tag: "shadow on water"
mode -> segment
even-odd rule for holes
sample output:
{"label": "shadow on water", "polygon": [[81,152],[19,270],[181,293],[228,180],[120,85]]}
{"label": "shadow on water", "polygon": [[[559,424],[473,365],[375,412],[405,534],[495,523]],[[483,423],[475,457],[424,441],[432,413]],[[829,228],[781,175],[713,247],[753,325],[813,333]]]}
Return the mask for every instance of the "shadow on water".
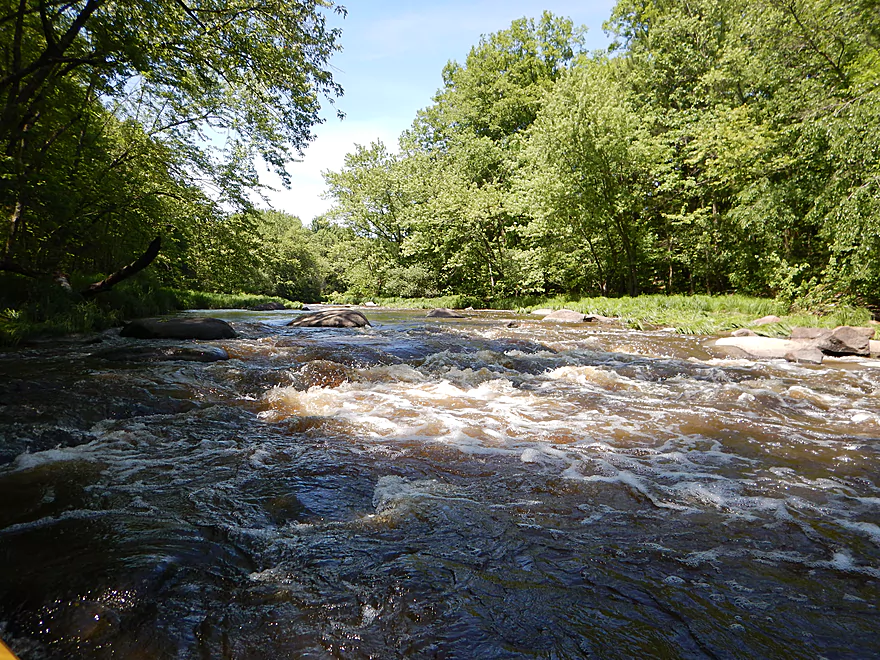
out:
{"label": "shadow on water", "polygon": [[[23,658],[411,658],[815,658],[862,658],[880,654],[875,622],[880,574],[880,528],[876,526],[880,381],[869,368],[844,372],[712,360],[694,339],[609,329],[549,328],[522,318],[513,329],[497,314],[452,322],[427,322],[415,313],[382,313],[371,330],[319,331],[285,328],[270,315],[237,315],[244,339],[222,343],[234,359],[211,364],[107,361],[94,357],[97,347],[33,350],[0,357],[0,427],[8,464],[0,469],[0,634]],[[109,336],[100,349],[127,344]]]}

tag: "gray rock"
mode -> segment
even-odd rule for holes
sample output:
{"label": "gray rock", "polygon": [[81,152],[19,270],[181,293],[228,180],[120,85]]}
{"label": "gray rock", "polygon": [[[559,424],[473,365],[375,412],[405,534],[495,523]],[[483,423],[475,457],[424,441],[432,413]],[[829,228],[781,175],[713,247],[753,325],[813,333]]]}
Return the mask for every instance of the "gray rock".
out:
{"label": "gray rock", "polygon": [[869,340],[869,346],[870,354],[874,356],[880,355],[880,341],[874,340]]}
{"label": "gray rock", "polygon": [[585,321],[586,315],[572,310],[564,309],[554,311],[543,318],[544,321],[564,322],[573,323],[581,323]]}
{"label": "gray rock", "polygon": [[805,347],[795,349],[785,354],[785,359],[790,362],[819,365],[822,364],[824,356],[821,350],[817,348],[805,346]]}
{"label": "gray rock", "polygon": [[832,331],[829,339],[819,348],[828,353],[844,355],[862,355],[866,356],[870,354],[870,341],[873,337],[875,332],[874,328],[843,326],[839,326]]}
{"label": "gray rock", "polygon": [[184,347],[176,346],[129,346],[108,349],[94,353],[93,357],[116,362],[140,362],[173,361],[215,362],[229,359],[229,354],[223,348],[212,346],[188,346]]}
{"label": "gray rock", "polygon": [[874,328],[866,327],[838,326],[832,330],[825,328],[793,328],[791,335],[791,339],[820,350],[825,353],[833,355],[859,355],[866,356],[870,354],[870,342],[875,332]]}
{"label": "gray rock", "polygon": [[708,348],[727,357],[738,357],[752,359],[784,359],[789,352],[804,348],[803,344],[791,340],[754,336],[730,337],[717,339],[709,344]]}
{"label": "gray rock", "polygon": [[332,309],[330,310],[324,310],[301,316],[291,321],[286,325],[296,327],[326,327],[345,328],[370,326],[369,322],[363,314],[357,311],[348,309]]}
{"label": "gray rock", "polygon": [[753,337],[758,335],[755,332],[749,329],[745,328],[741,328],[732,332],[731,335],[733,337]]}
{"label": "gray rock", "polygon": [[616,321],[617,319],[614,318],[596,314],[588,314],[584,316],[584,322],[592,322],[607,323]]}
{"label": "gray rock", "polygon": [[773,315],[769,315],[755,320],[750,324],[758,326],[782,322],[782,319],[780,317]]}
{"label": "gray rock", "polygon": [[220,319],[204,317],[179,317],[166,319],[154,318],[139,319],[126,324],[121,331],[120,336],[144,339],[200,339],[204,340],[227,339],[236,337],[236,333],[228,323]]}
{"label": "gray rock", "polygon": [[426,315],[427,318],[464,318],[464,316],[453,310],[446,308],[437,308],[429,311]]}
{"label": "gray rock", "polygon": [[531,311],[530,314],[535,315],[546,316],[554,312],[554,310],[547,308],[536,309]]}
{"label": "gray rock", "polygon": [[816,341],[823,341],[829,338],[831,335],[832,330],[827,328],[801,327],[794,327],[790,335],[790,339],[794,340],[807,342]]}

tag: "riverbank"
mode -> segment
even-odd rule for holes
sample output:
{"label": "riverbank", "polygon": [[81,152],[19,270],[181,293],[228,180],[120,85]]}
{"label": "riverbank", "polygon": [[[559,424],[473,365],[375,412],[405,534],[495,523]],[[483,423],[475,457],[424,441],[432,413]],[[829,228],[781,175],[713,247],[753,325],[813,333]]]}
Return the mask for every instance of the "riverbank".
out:
{"label": "riverbank", "polygon": [[53,283],[44,283],[18,278],[14,285],[7,286],[9,278],[4,278],[0,300],[0,346],[11,346],[30,339],[97,331],[120,325],[130,319],[161,315],[189,309],[245,309],[267,303],[280,303],[291,309],[300,308],[303,304],[272,296],[245,294],[226,294],[177,289],[159,286],[151,282],[124,282],[115,288],[88,301],[65,291]]}
{"label": "riverbank", "polygon": [[[699,335],[717,335],[748,327],[761,336],[788,337],[794,327],[866,326],[872,321],[869,309],[840,304],[826,309],[796,309],[786,301],[738,295],[648,295],[618,298],[558,296],[554,297],[502,298],[487,301],[473,296],[456,294],[432,298],[380,298],[364,299],[341,295],[331,296],[331,303],[365,305],[391,309],[482,308],[529,313],[541,309],[570,309],[584,314],[613,317],[631,329],[673,328],[678,334]],[[89,332],[120,325],[128,319],[166,314],[189,309],[244,309],[271,302],[280,303],[291,309],[301,308],[302,304],[271,296],[215,293],[161,287],[148,282],[127,282],[89,302],[67,294],[58,287],[30,284],[10,297],[6,292],[0,300],[0,345],[13,345],[32,338]],[[757,319],[779,317],[777,322],[754,324]]]}
{"label": "riverbank", "polygon": [[[742,328],[749,328],[762,336],[786,338],[794,327],[835,327],[843,325],[866,326],[872,321],[872,313],[866,308],[840,304],[826,309],[797,309],[785,301],[739,295],[672,295],[645,295],[632,298],[582,297],[559,296],[550,298],[509,298],[486,302],[463,296],[409,299],[393,298],[376,298],[369,301],[356,301],[362,304],[374,303],[381,307],[409,309],[484,307],[490,309],[508,309],[527,314],[540,309],[568,309],[585,314],[616,318],[632,329],[674,328],[677,333],[693,335],[716,335]],[[756,324],[755,320],[778,316],[779,321]]]}

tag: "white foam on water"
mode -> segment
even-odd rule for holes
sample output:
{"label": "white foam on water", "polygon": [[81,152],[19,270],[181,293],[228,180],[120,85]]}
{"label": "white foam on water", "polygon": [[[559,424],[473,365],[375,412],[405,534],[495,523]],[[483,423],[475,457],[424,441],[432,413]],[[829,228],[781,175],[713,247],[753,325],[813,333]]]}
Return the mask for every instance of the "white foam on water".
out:
{"label": "white foam on water", "polygon": [[56,463],[76,461],[97,461],[98,457],[94,453],[95,448],[93,443],[73,447],[52,449],[31,453],[22,453],[15,458],[12,464],[12,471],[22,471],[31,470],[42,466]]}
{"label": "white foam on water", "polygon": [[645,384],[620,375],[612,370],[589,366],[565,366],[553,370],[545,374],[545,378],[550,380],[567,382],[584,386],[597,386],[604,389],[614,390],[621,389],[629,389],[641,391],[645,388]]}
{"label": "white foam on water", "polygon": [[841,520],[837,520],[837,524],[844,528],[855,531],[868,537],[875,545],[880,546],[880,526],[874,523],[858,521]]}

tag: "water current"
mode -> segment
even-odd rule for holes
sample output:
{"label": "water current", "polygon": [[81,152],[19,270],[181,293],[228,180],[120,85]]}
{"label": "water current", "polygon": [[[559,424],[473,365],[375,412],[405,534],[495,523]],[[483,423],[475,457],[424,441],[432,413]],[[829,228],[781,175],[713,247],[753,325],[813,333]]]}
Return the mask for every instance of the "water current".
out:
{"label": "water current", "polygon": [[58,341],[0,353],[0,636],[23,658],[880,658],[880,361],[829,360],[822,366],[715,359],[703,348],[707,338],[607,326],[552,324],[510,313],[476,312],[466,319],[427,319],[421,311],[365,310],[374,327],[362,329],[285,328],[296,312],[224,312],[241,337],[207,344],[226,348],[232,359],[213,363],[148,360],[126,348],[145,344],[108,331],[98,339]]}

